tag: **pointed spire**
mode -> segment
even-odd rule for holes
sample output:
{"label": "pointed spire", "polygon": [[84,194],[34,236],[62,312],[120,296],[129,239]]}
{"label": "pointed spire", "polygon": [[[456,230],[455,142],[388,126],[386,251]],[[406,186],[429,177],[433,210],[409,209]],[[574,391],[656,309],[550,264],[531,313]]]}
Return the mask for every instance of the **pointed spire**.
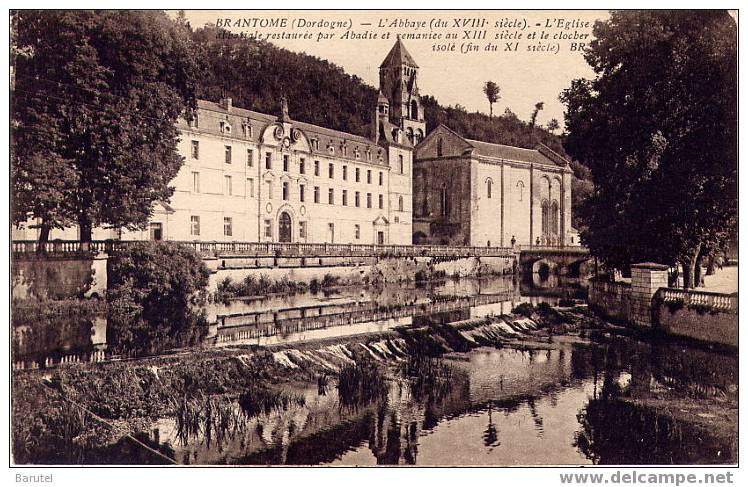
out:
{"label": "pointed spire", "polygon": [[405,64],[416,69],[418,67],[413,58],[407,50],[398,34],[395,43],[386,57],[380,66],[380,68],[391,66],[393,65],[398,66]]}

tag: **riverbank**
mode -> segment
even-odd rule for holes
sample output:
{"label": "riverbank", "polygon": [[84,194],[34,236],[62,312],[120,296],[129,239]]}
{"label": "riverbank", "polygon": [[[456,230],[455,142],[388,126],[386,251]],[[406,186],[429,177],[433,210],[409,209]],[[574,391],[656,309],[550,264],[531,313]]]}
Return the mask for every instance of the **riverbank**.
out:
{"label": "riverbank", "polygon": [[[243,416],[256,417],[258,412],[287,408],[299,400],[299,388],[339,388],[344,371],[354,367],[373,368],[389,383],[402,382],[401,364],[424,364],[429,360],[454,359],[470,351],[488,347],[535,351],[568,349],[570,345],[608,350],[619,335],[618,329],[591,315],[584,308],[552,309],[548,306],[526,307],[518,309],[527,315],[492,316],[445,323],[433,321],[420,326],[401,327],[379,333],[321,340],[291,345],[280,344],[266,347],[248,345],[211,349],[192,349],[179,351],[172,355],[128,361],[96,364],[76,364],[50,371],[17,371],[13,377],[13,449],[17,463],[98,463],[110,458],[128,442],[139,441],[146,446],[132,447],[144,451],[155,461],[173,457],[163,444],[143,437],[153,423],[164,418],[184,418],[186,413],[199,415],[213,410],[211,421],[236,421],[236,404],[242,405]],[[702,409],[696,408],[674,411],[659,407],[654,401],[664,402],[667,396],[649,391],[647,398],[641,394],[622,394],[615,400],[630,401],[677,417],[678,421],[701,427],[706,424]],[[723,402],[709,400],[709,414],[733,424],[729,410],[737,405],[737,394],[731,395],[730,382],[716,384],[705,397],[712,398],[717,392],[725,394]],[[714,428],[711,433],[730,443],[734,431],[727,426]],[[691,404],[703,404],[695,393],[676,389],[667,394],[688,397]],[[730,451],[724,457],[733,458]]]}

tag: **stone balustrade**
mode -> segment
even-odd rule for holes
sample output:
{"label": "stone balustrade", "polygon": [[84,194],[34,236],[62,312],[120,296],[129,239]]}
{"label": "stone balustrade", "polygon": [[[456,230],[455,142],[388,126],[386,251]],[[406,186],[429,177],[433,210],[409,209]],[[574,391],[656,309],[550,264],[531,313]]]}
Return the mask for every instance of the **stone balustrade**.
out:
{"label": "stone balustrade", "polygon": [[692,305],[701,306],[707,309],[737,314],[738,310],[738,297],[737,293],[731,294],[726,294],[710,292],[668,288],[660,288],[656,296],[664,303],[682,302],[685,307]]}

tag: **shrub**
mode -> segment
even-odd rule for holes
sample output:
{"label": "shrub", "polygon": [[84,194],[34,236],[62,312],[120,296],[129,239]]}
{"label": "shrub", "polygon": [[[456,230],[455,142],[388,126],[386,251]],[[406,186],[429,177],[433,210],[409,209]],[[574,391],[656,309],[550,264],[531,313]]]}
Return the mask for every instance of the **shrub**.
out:
{"label": "shrub", "polygon": [[512,311],[512,313],[524,316],[529,317],[533,314],[534,308],[532,304],[528,303],[521,303],[515,307]]}
{"label": "shrub", "polygon": [[169,348],[199,343],[207,331],[207,323],[204,310],[200,307],[205,304],[209,272],[199,255],[190,248],[167,242],[138,242],[112,256],[108,262],[108,287],[107,296],[109,304],[108,340],[114,352],[140,355],[157,353]]}

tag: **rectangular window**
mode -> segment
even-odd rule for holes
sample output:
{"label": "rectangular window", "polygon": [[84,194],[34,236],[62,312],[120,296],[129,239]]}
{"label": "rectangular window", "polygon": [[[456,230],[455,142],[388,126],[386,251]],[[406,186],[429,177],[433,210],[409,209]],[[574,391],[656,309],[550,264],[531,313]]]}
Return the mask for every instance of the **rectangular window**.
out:
{"label": "rectangular window", "polygon": [[191,232],[190,232],[192,236],[199,236],[200,234],[200,217],[198,216],[191,216],[190,220],[191,222]]}
{"label": "rectangular window", "polygon": [[151,222],[149,226],[150,236],[150,240],[155,241],[161,241],[163,238],[163,232],[162,223],[158,222]]}
{"label": "rectangular window", "polygon": [[378,203],[379,209],[383,209],[384,206],[383,201],[384,203],[383,195],[380,194],[378,197]]}
{"label": "rectangular window", "polygon": [[191,157],[196,160],[199,159],[199,142],[194,140],[192,141],[191,142]]}
{"label": "rectangular window", "polygon": [[200,192],[200,176],[199,172],[192,172],[193,192],[198,193]]}
{"label": "rectangular window", "polygon": [[232,160],[232,150],[231,146],[225,146],[225,163],[227,164],[231,164]]}
{"label": "rectangular window", "polygon": [[371,193],[367,193],[367,208],[372,208],[372,195]]}
{"label": "rectangular window", "polygon": [[283,156],[283,171],[288,172],[289,168],[289,155],[285,154]]}
{"label": "rectangular window", "polygon": [[360,226],[359,224],[355,224],[354,228],[355,234],[355,239],[358,240],[360,239]]}
{"label": "rectangular window", "polygon": [[273,197],[273,188],[272,181],[266,181],[267,191],[267,197],[268,199],[272,199]]}
{"label": "rectangular window", "polygon": [[272,169],[272,153],[267,151],[265,161],[265,165],[266,169]]}
{"label": "rectangular window", "polygon": [[382,186],[383,184],[383,172],[380,171],[379,174],[379,185]]}
{"label": "rectangular window", "polygon": [[357,190],[355,193],[355,207],[360,207],[360,194]]}
{"label": "rectangular window", "polygon": [[335,204],[334,203],[334,191],[331,187],[328,191],[328,203],[331,205]]}
{"label": "rectangular window", "polygon": [[360,170],[359,168],[355,168],[355,182],[360,182]]}
{"label": "rectangular window", "polygon": [[225,182],[224,187],[225,185],[225,192],[228,196],[233,194],[232,182],[232,178],[229,174],[224,177]]}
{"label": "rectangular window", "polygon": [[247,149],[247,166],[251,168],[252,166],[253,168],[253,158],[254,160],[253,153],[253,149]]}
{"label": "rectangular window", "polygon": [[307,222],[305,221],[300,221],[299,224],[299,237],[302,239],[306,239],[307,235],[307,230],[306,232],[307,226]]}
{"label": "rectangular window", "polygon": [[367,170],[367,184],[371,184],[372,182],[372,172],[371,170]]}
{"label": "rectangular window", "polygon": [[319,203],[320,201],[320,188],[316,186],[314,188],[314,203]]}
{"label": "rectangular window", "polygon": [[227,236],[232,236],[232,218],[230,217],[224,217],[224,235]]}
{"label": "rectangular window", "polygon": [[304,202],[305,200],[305,186],[302,184],[303,185],[299,185],[299,200],[300,202]]}
{"label": "rectangular window", "polygon": [[347,206],[348,205],[347,196],[348,194],[347,190],[342,190],[342,204],[343,206]]}
{"label": "rectangular window", "polygon": [[268,219],[264,219],[264,236],[268,238],[272,238],[272,220]]}
{"label": "rectangular window", "polygon": [[299,166],[299,170],[300,174],[305,174],[305,160],[304,158],[300,158]]}
{"label": "rectangular window", "polygon": [[347,180],[348,176],[347,175],[347,170],[348,166],[346,165],[344,165],[342,171],[343,171],[342,174],[343,180]]}
{"label": "rectangular window", "polygon": [[399,163],[399,170],[400,174],[404,174],[404,158],[402,154],[401,153],[398,157]]}
{"label": "rectangular window", "polygon": [[250,197],[254,198],[254,179],[252,178],[248,178],[247,181],[247,195]]}
{"label": "rectangular window", "polygon": [[283,182],[282,185],[282,199],[287,202],[289,195],[289,183],[287,182]]}
{"label": "rectangular window", "polygon": [[315,176],[319,176],[320,172],[320,162],[318,161],[314,161],[314,174]]}
{"label": "rectangular window", "polygon": [[334,177],[334,166],[331,162],[328,166],[328,177],[331,179],[335,178]]}

